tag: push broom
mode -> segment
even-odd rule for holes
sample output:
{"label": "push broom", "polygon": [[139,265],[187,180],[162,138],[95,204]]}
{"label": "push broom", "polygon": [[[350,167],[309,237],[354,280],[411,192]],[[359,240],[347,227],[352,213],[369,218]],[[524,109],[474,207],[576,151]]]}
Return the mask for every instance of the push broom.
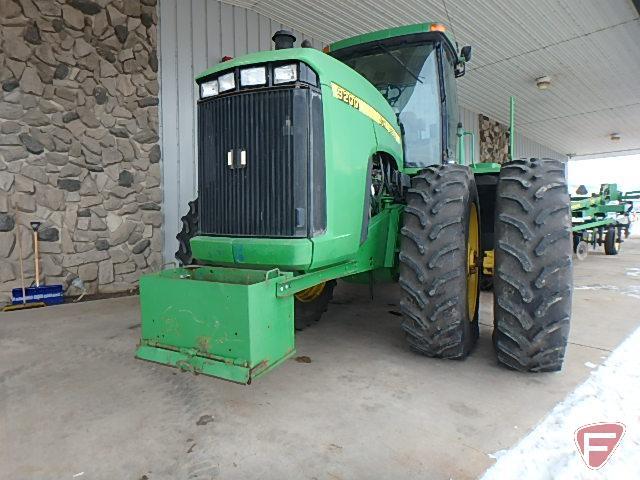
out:
{"label": "push broom", "polygon": [[[3,307],[3,311],[13,311],[47,306],[42,302],[35,302],[27,303],[27,299],[25,283],[24,268],[24,260],[20,230],[20,224],[16,224],[16,231],[19,253],[21,288],[19,289],[21,292],[21,298],[16,298],[15,294],[17,289],[13,289],[12,295],[14,304]],[[36,278],[38,278],[38,262],[36,259]],[[21,301],[23,303],[15,303]]]}
{"label": "push broom", "polygon": [[63,289],[62,285],[40,285],[39,245],[38,231],[42,223],[34,221],[30,223],[33,232],[35,271],[35,277],[34,286],[25,287],[23,261],[23,253],[20,235],[19,224],[17,230],[20,259],[21,279],[21,288],[15,288],[12,292],[12,305],[3,308],[3,311],[11,311],[34,308],[63,303]]}

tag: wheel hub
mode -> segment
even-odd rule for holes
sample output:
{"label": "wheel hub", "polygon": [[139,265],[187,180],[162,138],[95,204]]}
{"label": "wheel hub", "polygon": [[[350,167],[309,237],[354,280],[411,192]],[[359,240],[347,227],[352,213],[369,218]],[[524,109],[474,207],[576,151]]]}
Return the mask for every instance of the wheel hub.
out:
{"label": "wheel hub", "polygon": [[479,228],[478,213],[476,205],[472,203],[469,216],[467,246],[467,290],[468,312],[469,321],[473,321],[476,313],[479,279],[479,269],[480,247]]}

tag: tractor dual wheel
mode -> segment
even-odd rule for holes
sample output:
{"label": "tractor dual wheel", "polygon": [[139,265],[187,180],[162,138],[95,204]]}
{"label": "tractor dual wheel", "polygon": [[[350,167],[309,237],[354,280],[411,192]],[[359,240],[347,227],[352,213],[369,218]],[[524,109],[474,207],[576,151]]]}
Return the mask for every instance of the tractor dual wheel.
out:
{"label": "tractor dual wheel", "polygon": [[175,257],[178,261],[180,266],[187,266],[193,264],[193,258],[190,243],[191,238],[197,235],[199,219],[198,214],[198,198],[197,198],[189,203],[189,210],[181,219],[182,227],[176,238],[179,243]]}
{"label": "tractor dual wheel", "polygon": [[523,371],[559,371],[562,366],[568,338],[571,309],[572,277],[572,246],[570,201],[563,162],[549,159],[514,160],[502,166],[497,191],[496,205],[494,303],[494,344],[499,362],[513,369]]}
{"label": "tractor dual wheel", "polygon": [[480,290],[483,291],[492,291],[493,289],[493,276],[482,273],[480,279]]}
{"label": "tractor dual wheel", "polygon": [[468,167],[452,164],[447,164],[428,168],[413,178],[407,197],[407,205],[404,210],[399,258],[401,295],[400,308],[404,318],[402,324],[410,348],[420,353],[432,357],[458,359],[468,356],[478,336],[478,316],[481,261],[478,195],[473,175]]}
{"label": "tractor dual wheel", "polygon": [[296,330],[302,330],[307,327],[318,321],[322,315],[328,308],[329,303],[333,296],[333,290],[336,284],[336,280],[331,280],[309,288],[300,292],[295,295],[294,306],[294,322]]}

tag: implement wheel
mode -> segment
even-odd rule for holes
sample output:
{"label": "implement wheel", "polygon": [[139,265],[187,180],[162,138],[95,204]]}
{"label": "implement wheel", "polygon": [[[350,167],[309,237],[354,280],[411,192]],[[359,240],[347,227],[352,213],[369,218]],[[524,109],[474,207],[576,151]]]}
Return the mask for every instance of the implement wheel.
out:
{"label": "implement wheel", "polygon": [[605,235],[604,249],[606,255],[617,255],[619,252],[620,243],[619,245],[618,231],[616,227],[610,224]]}
{"label": "implement wheel", "polygon": [[428,168],[413,178],[407,197],[407,205],[404,211],[400,255],[400,285],[402,290],[400,306],[404,319],[402,324],[410,349],[431,357],[458,359],[468,356],[478,336],[478,319],[481,249],[478,198],[474,177],[468,167],[450,164]]}
{"label": "implement wheel", "polygon": [[336,284],[336,280],[331,280],[309,288],[300,292],[295,295],[294,308],[294,322],[296,330],[302,330],[307,327],[318,321],[324,312],[328,309],[328,305],[333,295],[333,290]]}
{"label": "implement wheel", "polygon": [[573,243],[573,249],[574,253],[577,253],[578,247],[580,243],[583,239],[582,234],[575,233],[572,235]]}
{"label": "implement wheel", "polygon": [[580,241],[577,246],[575,251],[576,255],[576,258],[581,261],[586,259],[588,255],[588,252],[589,246],[586,242],[582,241]]}
{"label": "implement wheel", "polygon": [[562,162],[549,159],[515,160],[502,166],[496,197],[496,234],[494,296],[494,344],[499,362],[512,369],[523,371],[559,371],[562,366],[568,337],[571,308],[572,280],[572,246],[570,201]]}

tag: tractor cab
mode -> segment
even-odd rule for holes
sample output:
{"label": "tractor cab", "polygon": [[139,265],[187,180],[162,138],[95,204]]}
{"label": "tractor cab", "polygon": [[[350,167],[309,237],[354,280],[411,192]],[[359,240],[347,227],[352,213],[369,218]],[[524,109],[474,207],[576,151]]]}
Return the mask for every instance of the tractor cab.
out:
{"label": "tractor cab", "polygon": [[391,29],[360,36],[334,43],[328,49],[329,54],[352,68],[377,88],[394,110],[403,133],[405,166],[411,168],[423,168],[430,165],[456,161],[457,143],[457,128],[459,116],[455,78],[464,75],[465,63],[470,57],[470,47],[465,47],[459,56],[443,25],[426,23]]}

